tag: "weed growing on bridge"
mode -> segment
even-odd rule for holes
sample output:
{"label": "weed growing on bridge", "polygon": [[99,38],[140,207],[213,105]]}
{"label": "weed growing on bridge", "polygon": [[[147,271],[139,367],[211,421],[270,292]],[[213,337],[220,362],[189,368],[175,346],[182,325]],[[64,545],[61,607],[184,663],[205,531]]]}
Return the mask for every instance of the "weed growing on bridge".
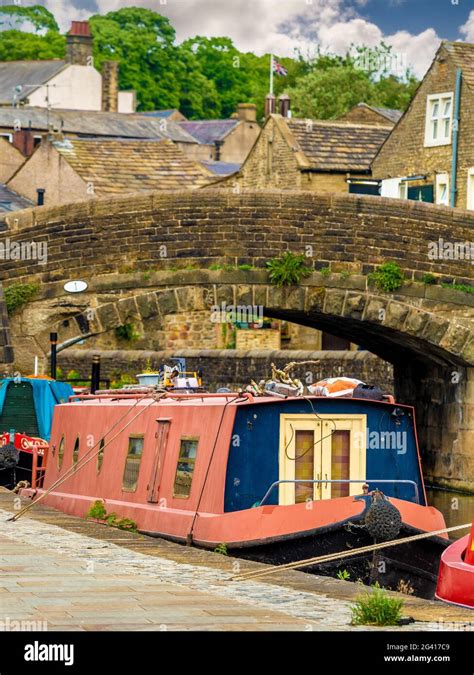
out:
{"label": "weed growing on bridge", "polygon": [[404,275],[401,269],[397,263],[389,262],[383,264],[374,272],[369,275],[369,279],[373,280],[377,288],[386,292],[392,292],[398,290],[403,285],[404,279]]}
{"label": "weed growing on bridge", "polygon": [[274,258],[266,263],[269,272],[270,282],[279,287],[290,285],[298,285],[302,279],[312,274],[312,269],[306,266],[304,255],[298,255],[288,251],[281,256]]}
{"label": "weed growing on bridge", "polygon": [[474,293],[474,286],[470,286],[463,284],[455,284],[443,283],[440,285],[444,288],[452,289],[468,293]]}
{"label": "weed growing on bridge", "polygon": [[134,324],[128,323],[121,326],[118,326],[115,330],[116,337],[123,340],[130,342],[136,341],[140,336],[135,330]]}
{"label": "weed growing on bridge", "polygon": [[10,315],[16,310],[23,306],[33,298],[39,290],[39,286],[36,284],[13,284],[6,287],[4,291],[5,299],[7,310]]}
{"label": "weed growing on bridge", "polygon": [[433,274],[427,273],[425,274],[424,274],[422,278],[422,282],[426,285],[434,285],[437,283],[437,279]]}

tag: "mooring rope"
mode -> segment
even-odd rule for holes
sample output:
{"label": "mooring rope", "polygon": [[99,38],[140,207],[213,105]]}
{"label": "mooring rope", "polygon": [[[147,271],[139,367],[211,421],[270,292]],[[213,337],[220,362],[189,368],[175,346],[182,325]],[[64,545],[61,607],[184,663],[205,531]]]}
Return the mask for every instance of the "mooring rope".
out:
{"label": "mooring rope", "polygon": [[350,551],[344,551],[281,565],[275,565],[263,570],[255,570],[230,577],[232,581],[241,581],[269,575],[279,572],[292,569],[330,562],[343,558],[350,557],[402,544],[414,542],[442,534],[470,528],[472,527],[472,523],[451,527],[399,539],[354,549]]}
{"label": "mooring rope", "polygon": [[[17,520],[32,507],[37,504],[70,477],[74,475],[92,460],[120,435],[126,428],[152,405],[165,396],[167,392],[163,392],[156,396],[152,393],[148,393],[138,398],[135,404],[124,413],[92,448],[74,465],[68,469],[64,475],[56,480],[51,486],[36,499],[24,507],[16,514],[6,520],[13,522]],[[93,454],[91,455],[93,451],[100,443],[141,401],[152,396],[151,402],[141,410],[108,441]]]}

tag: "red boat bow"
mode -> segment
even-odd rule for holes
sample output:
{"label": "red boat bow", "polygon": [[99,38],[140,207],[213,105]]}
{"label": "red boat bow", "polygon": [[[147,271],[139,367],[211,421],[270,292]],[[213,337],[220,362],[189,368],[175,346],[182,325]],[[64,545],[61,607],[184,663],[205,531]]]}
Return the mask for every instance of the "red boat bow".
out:
{"label": "red boat bow", "polygon": [[451,603],[474,609],[474,521],[471,534],[461,539],[456,541],[443,552],[441,559],[436,595],[438,599]]}

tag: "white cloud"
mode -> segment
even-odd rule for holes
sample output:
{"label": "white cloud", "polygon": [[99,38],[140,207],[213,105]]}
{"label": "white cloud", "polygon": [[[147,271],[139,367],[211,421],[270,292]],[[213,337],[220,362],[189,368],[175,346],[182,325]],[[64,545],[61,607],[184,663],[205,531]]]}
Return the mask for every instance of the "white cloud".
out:
{"label": "white cloud", "polygon": [[460,27],[460,32],[464,37],[467,42],[474,42],[474,10],[472,10],[469,16],[467,21],[464,25]]}
{"label": "white cloud", "polygon": [[[243,0],[164,0],[163,4],[157,0],[95,0],[99,13],[103,14],[132,4],[158,11],[169,18],[176,30],[178,42],[196,35],[209,36],[229,36],[240,50],[254,52],[258,54],[273,52],[282,56],[292,56],[296,47],[311,55],[319,47],[325,51],[344,54],[352,44],[375,46],[382,40],[393,46],[399,64],[410,65],[417,76],[423,76],[441,40],[431,28],[417,35],[404,31],[385,36],[377,25],[360,17],[357,12],[357,7],[362,9],[368,0],[356,0],[355,6],[349,7],[345,0]],[[67,29],[72,19],[85,19],[87,14],[86,10],[75,10],[73,4],[84,5],[84,0],[43,0],[44,4],[54,12],[62,27]],[[461,31],[468,37],[474,35],[474,11]],[[402,0],[391,0],[398,5]]]}

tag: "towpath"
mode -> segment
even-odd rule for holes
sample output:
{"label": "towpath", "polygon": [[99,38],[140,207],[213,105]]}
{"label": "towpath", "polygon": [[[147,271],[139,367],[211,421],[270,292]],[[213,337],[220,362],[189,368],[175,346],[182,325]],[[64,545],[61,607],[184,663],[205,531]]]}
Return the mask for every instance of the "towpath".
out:
{"label": "towpath", "polygon": [[[37,622],[37,626],[55,630],[150,630],[273,631],[368,630],[350,626],[350,603],[360,591],[354,584],[292,571],[282,572],[260,580],[233,582],[229,578],[237,572],[259,569],[262,565],[118,530],[66,515],[42,505],[36,506],[15,523],[6,520],[18,508],[18,497],[0,487],[0,621],[12,629],[18,621]],[[473,613],[446,605],[403,596],[406,602],[404,614],[416,618],[416,623],[395,630],[404,631],[474,630]]]}

